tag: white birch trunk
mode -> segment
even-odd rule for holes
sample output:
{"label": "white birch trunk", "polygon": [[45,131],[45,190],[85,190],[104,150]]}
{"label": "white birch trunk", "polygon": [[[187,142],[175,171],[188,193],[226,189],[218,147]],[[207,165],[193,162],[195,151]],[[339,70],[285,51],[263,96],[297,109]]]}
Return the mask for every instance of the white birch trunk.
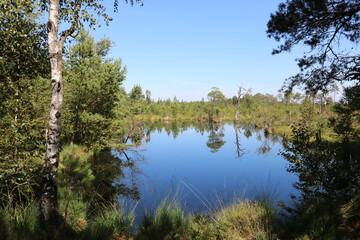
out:
{"label": "white birch trunk", "polygon": [[62,44],[58,39],[58,24],[59,4],[59,0],[51,0],[50,2],[48,22],[47,24],[48,30],[48,50],[51,66],[51,97],[50,112],[46,137],[46,153],[43,171],[42,184],[41,207],[42,215],[43,215],[48,233],[54,232],[64,221],[58,209],[57,192],[57,186],[55,177],[58,169],[58,163],[60,150],[61,118],[61,111],[63,99],[62,82]]}

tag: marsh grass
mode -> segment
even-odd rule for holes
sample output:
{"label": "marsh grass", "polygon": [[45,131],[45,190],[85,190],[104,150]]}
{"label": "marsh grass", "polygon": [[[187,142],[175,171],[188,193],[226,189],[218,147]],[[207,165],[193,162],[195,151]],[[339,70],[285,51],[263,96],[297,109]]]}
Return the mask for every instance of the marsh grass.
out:
{"label": "marsh grass", "polygon": [[360,235],[360,223],[359,202],[356,198],[344,204],[337,203],[327,200],[318,200],[304,201],[295,203],[289,208],[292,212],[284,215],[281,219],[280,223],[281,225],[279,235],[282,238],[303,240],[312,239],[336,240],[341,239],[359,239]]}
{"label": "marsh grass", "polygon": [[184,213],[178,201],[167,197],[161,203],[154,212],[145,211],[143,215],[142,221],[138,229],[138,233],[135,238],[139,240],[148,240],[181,239],[185,235],[188,228],[189,223],[187,218]]}
{"label": "marsh grass", "polygon": [[202,194],[186,185],[204,205],[208,212],[198,213],[194,213],[189,216],[189,228],[184,239],[211,240],[223,239],[227,240],[250,239],[276,239],[276,221],[279,212],[276,201],[278,195],[276,186],[274,187],[269,176],[267,184],[260,189],[253,191],[252,195],[254,200],[248,200],[244,197],[247,195],[248,188],[241,187],[236,191],[234,190],[231,195],[227,192],[215,192],[211,199],[202,198]]}
{"label": "marsh grass", "polygon": [[2,209],[0,213],[2,219],[0,221],[2,226],[0,226],[0,239],[17,240],[25,240],[30,239],[35,240],[40,239],[44,239],[44,233],[41,229],[39,219],[39,212],[37,204],[35,202],[30,202],[28,205],[8,206]]}
{"label": "marsh grass", "polygon": [[125,211],[124,208],[118,205],[110,205],[105,207],[95,215],[89,219],[86,223],[86,227],[80,232],[80,239],[89,240],[118,239],[129,239],[133,232],[133,225],[135,217],[134,208],[129,211]]}
{"label": "marsh grass", "polygon": [[203,203],[208,212],[196,212],[185,216],[184,211],[181,207],[178,196],[171,198],[169,196],[165,197],[159,206],[153,211],[144,211],[142,221],[139,226],[135,239],[140,240],[168,240],[172,239],[185,240],[216,240],[220,239],[229,240],[236,240],[245,239],[247,240],[276,239],[273,226],[278,212],[274,199],[275,191],[268,193],[265,191],[271,191],[268,188],[259,195],[255,201],[239,199],[234,192],[232,204],[226,203],[228,199],[222,199],[219,193],[215,194],[213,199],[203,199],[201,194],[188,185],[191,192]]}
{"label": "marsh grass", "polygon": [[269,239],[268,237],[271,235],[269,225],[269,221],[267,221],[271,218],[267,215],[268,213],[267,209],[259,202],[255,202],[246,200],[243,200],[236,204],[233,204],[219,211],[216,216],[216,220],[220,230],[222,239]]}
{"label": "marsh grass", "polygon": [[246,200],[242,200],[224,207],[213,213],[203,214],[195,213],[190,218],[190,226],[188,230],[188,234],[186,239],[203,240],[215,240],[219,239],[230,240],[239,240],[244,239],[248,240],[257,239],[273,239],[273,234],[268,226],[269,222],[268,223],[269,216],[267,211],[260,202]]}
{"label": "marsh grass", "polygon": [[280,211],[280,209],[278,205],[278,196],[277,185],[273,184],[271,179],[269,175],[268,180],[266,185],[262,186],[259,192],[255,193],[255,202],[261,205],[261,206],[265,212],[263,216],[263,225],[265,229],[266,235],[266,239],[274,239],[276,238],[276,234],[274,233],[278,231],[278,224],[277,224]]}
{"label": "marsh grass", "polygon": [[[181,198],[178,191],[173,197],[166,196],[154,211],[143,211],[142,221],[138,225],[134,224],[136,204],[125,207],[127,203],[108,204],[101,207],[92,216],[86,216],[87,204],[78,199],[72,199],[67,207],[68,211],[67,222],[76,233],[72,239],[83,240],[229,240],[296,239],[300,240],[315,239],[357,239],[359,226],[359,197],[338,206],[332,205],[332,203],[316,201],[295,203],[292,207],[292,213],[285,216],[279,220],[280,210],[276,203],[276,190],[267,186],[259,191],[251,201],[236,197],[235,193],[233,203],[226,203],[218,193],[212,201],[217,201],[217,208],[213,203],[207,212],[197,212],[186,215],[184,210],[181,206]],[[27,205],[3,208],[0,212],[0,240],[44,239],[45,234],[38,219],[39,212],[38,205],[34,202]],[[210,199],[203,202],[209,205]],[[125,212],[125,208],[130,210]],[[60,239],[70,239],[65,237]]]}

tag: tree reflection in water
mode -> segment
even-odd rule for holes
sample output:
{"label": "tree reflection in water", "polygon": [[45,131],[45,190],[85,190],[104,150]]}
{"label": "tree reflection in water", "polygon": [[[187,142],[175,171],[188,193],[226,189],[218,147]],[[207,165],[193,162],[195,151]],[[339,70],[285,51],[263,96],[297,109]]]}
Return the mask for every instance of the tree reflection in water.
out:
{"label": "tree reflection in water", "polygon": [[[125,196],[132,199],[139,200],[140,198],[137,181],[137,176],[140,172],[137,163],[138,159],[134,160],[130,158],[124,160],[118,157],[122,155],[115,154],[110,149],[106,149],[95,155],[92,160],[92,169],[94,177],[95,177],[91,187],[92,190],[87,192],[87,199],[90,204],[89,213],[92,214],[97,211],[98,208],[108,204],[115,203],[120,195]],[[124,172],[129,172],[128,176]]]}
{"label": "tree reflection in water", "polygon": [[218,124],[212,123],[210,123],[209,126],[209,130],[208,141],[206,142],[206,146],[212,150],[209,150],[213,153],[217,152],[226,142],[223,139],[225,135],[224,132],[224,128]]}
{"label": "tree reflection in water", "polygon": [[241,148],[241,145],[239,133],[242,134],[240,129],[240,125],[236,123],[234,123],[235,137],[236,150],[237,158],[241,159],[240,158],[245,154],[245,149]]}
{"label": "tree reflection in water", "polygon": [[[309,126],[301,123],[293,129],[293,141],[284,141],[284,150],[281,154],[289,161],[290,165],[288,171],[296,174],[299,179],[293,186],[301,191],[301,196],[297,199],[297,203],[294,208],[285,207],[291,214],[295,226],[303,232],[316,230],[318,232],[316,236],[322,236],[326,239],[356,239],[359,237],[360,221],[360,148],[359,142],[344,139],[336,141],[330,141],[319,138],[315,138],[315,131]],[[291,234],[298,236],[304,233],[295,231]],[[307,221],[311,221],[311,224],[303,224]],[[301,226],[294,222],[302,222]]]}
{"label": "tree reflection in water", "polygon": [[278,135],[274,134],[270,134],[265,131],[258,131],[257,134],[257,140],[262,143],[261,144],[259,148],[257,148],[258,155],[259,154],[266,154],[270,152],[273,144],[280,141],[280,137]]}

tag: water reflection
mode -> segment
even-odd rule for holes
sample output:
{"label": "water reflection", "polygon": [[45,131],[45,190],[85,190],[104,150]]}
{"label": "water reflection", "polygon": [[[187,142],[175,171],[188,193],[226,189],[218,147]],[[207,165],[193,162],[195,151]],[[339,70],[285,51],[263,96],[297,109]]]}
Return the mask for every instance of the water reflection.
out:
{"label": "water reflection", "polygon": [[266,131],[262,130],[257,130],[256,135],[257,133],[256,137],[259,142],[261,142],[260,146],[257,149],[258,154],[266,154],[270,152],[274,143],[277,143],[281,141],[281,137],[275,134],[270,134]]}
{"label": "water reflection", "polygon": [[82,212],[86,212],[87,216],[92,216],[102,210],[104,206],[108,206],[116,203],[120,195],[131,199],[140,200],[140,195],[138,182],[139,170],[139,158],[132,158],[108,148],[108,149],[99,150],[93,149],[89,151],[86,147],[72,144],[63,147],[61,166],[58,171],[60,203],[60,207],[64,214],[65,219],[70,221],[72,218],[71,212],[78,208],[83,208]]}
{"label": "water reflection", "polygon": [[[239,134],[244,134],[241,132],[240,125],[236,123],[234,125],[235,134],[235,138],[236,150],[237,158],[241,159],[240,158],[245,154],[245,149],[241,148],[240,138]],[[251,134],[251,131],[250,132]]]}
{"label": "water reflection", "polygon": [[[151,133],[165,131],[168,136],[171,136],[175,139],[180,135],[191,128],[201,135],[208,134],[207,137],[206,145],[210,150],[210,152],[215,153],[219,151],[226,143],[225,139],[224,141],[225,136],[224,127],[225,123],[208,123],[204,122],[182,121],[167,121],[165,122],[162,121],[147,123],[144,136],[145,142],[150,142]],[[272,144],[276,142],[280,142],[281,138],[275,134],[268,134],[262,130],[256,128],[250,124],[245,124],[241,125],[237,123],[233,125],[235,133],[235,141],[237,158],[239,158],[245,153],[245,149],[241,148],[240,136],[245,136],[247,140],[252,137],[255,132],[258,141],[262,143],[258,148],[257,151],[260,154],[265,154],[270,153]]]}
{"label": "water reflection", "polygon": [[299,180],[295,185],[303,194],[302,199],[333,199],[342,202],[351,200],[352,198],[360,196],[360,145],[355,142],[318,140],[314,141],[312,138],[311,131],[300,127],[295,129],[294,140],[292,141],[284,140],[284,150],[281,154],[289,161],[290,165],[288,171],[295,173],[299,176]]}
{"label": "water reflection", "polygon": [[[164,134],[171,137],[175,140],[189,131],[195,131],[203,140],[195,140],[195,135],[192,137],[197,144],[204,144],[210,151],[210,153],[217,154],[219,150],[227,146],[227,140],[233,144],[229,145],[233,150],[223,152],[227,157],[230,152],[229,158],[234,151],[236,158],[243,158],[245,154],[252,156],[251,151],[246,141],[253,141],[255,133],[258,147],[256,149],[257,153],[265,154],[270,153],[274,144],[279,142],[280,138],[275,135],[267,135],[262,131],[256,129],[250,125],[216,123],[192,122],[187,121],[181,122],[170,122],[138,123],[132,123],[127,127],[128,131],[121,140],[128,146],[103,152],[94,158],[93,165],[93,170],[96,177],[94,184],[94,188],[101,189],[98,194],[98,198],[92,196],[93,202],[101,203],[102,199],[105,201],[114,201],[118,195],[127,196],[134,199],[139,199],[144,197],[140,195],[139,189],[144,182],[138,181],[141,177],[144,160],[147,153],[146,148],[141,148],[141,144],[151,145],[153,140],[153,135]],[[177,151],[182,152],[186,150],[193,153],[192,159],[201,162],[202,160],[198,159],[198,151],[188,147],[183,147],[180,142],[178,145],[172,146],[170,150],[169,145],[156,145],[157,153],[154,157],[160,157],[163,153]],[[175,169],[178,160],[173,157],[166,160],[169,165],[173,164]],[[151,156],[151,162],[146,164],[154,164],[155,158]],[[224,129],[233,128],[232,134]],[[192,164],[183,166],[190,169]],[[163,166],[158,166],[158,171],[162,170]],[[184,163],[188,161],[184,159],[181,159]],[[205,181],[208,176],[203,176]],[[225,162],[223,167],[227,167]],[[145,171],[145,178],[147,174]]]}
{"label": "water reflection", "polygon": [[[151,192],[159,197],[164,195],[168,184],[177,185],[174,179],[184,182],[192,186],[207,197],[217,189],[224,187],[229,191],[233,192],[235,188],[246,189],[249,184],[266,185],[271,171],[285,171],[284,167],[273,161],[280,161],[276,153],[266,157],[270,159],[265,166],[262,159],[256,156],[260,148],[267,150],[260,152],[269,154],[276,143],[275,151],[279,150],[278,138],[274,135],[263,135],[263,131],[254,129],[251,125],[225,124],[214,123],[210,124],[189,122],[156,122],[151,124],[131,123],[123,138],[118,141],[119,148],[108,149],[95,154],[91,162],[91,167],[94,177],[91,188],[87,193],[86,197],[90,204],[89,212],[95,211],[97,207],[105,203],[118,201],[119,196],[124,196],[131,199],[142,199],[142,203],[154,198]],[[190,203],[199,201],[191,192],[185,197]],[[292,185],[287,181],[282,181],[286,185]],[[243,161],[233,161],[239,157]],[[262,171],[258,166],[265,167]],[[189,192],[188,188],[182,191]],[[153,188],[157,190],[144,190]],[[254,152],[252,146],[256,146]],[[273,168],[277,170],[269,170]]]}
{"label": "water reflection", "polygon": [[300,196],[296,198],[297,204],[291,207],[283,206],[290,214],[291,222],[311,221],[318,224],[316,229],[312,228],[301,227],[301,231],[296,231],[291,233],[294,237],[301,236],[305,230],[314,232],[315,237],[321,239],[315,235],[322,236],[326,236],[322,239],[331,239],[334,235],[336,239],[358,239],[359,235],[360,217],[360,146],[358,142],[342,139],[330,141],[314,137],[314,131],[308,126],[300,124],[293,129],[293,141],[284,140],[284,149],[281,154],[287,159],[289,163],[288,171],[296,174],[299,179],[293,186],[300,190]]}
{"label": "water reflection", "polygon": [[[149,123],[144,127],[145,138],[143,142],[146,149],[143,153],[147,159],[147,163],[141,166],[144,174],[140,185],[141,201],[140,206],[154,207],[160,200],[161,196],[165,196],[171,192],[179,192],[184,193],[184,201],[191,209],[198,208],[202,210],[204,198],[214,199],[212,195],[217,192],[221,198],[225,198],[229,202],[237,191],[242,198],[244,193],[252,195],[255,187],[259,189],[263,186],[268,186],[269,177],[277,185],[283,190],[282,198],[286,198],[288,192],[292,189],[291,185],[293,180],[292,175],[286,172],[286,162],[277,154],[282,143],[274,136],[261,137],[261,141],[257,140],[255,136],[263,134],[262,130],[255,129],[251,124],[245,125],[227,123],[183,122],[160,122]],[[262,146],[263,142],[268,145],[267,154],[260,156],[257,149]],[[194,196],[194,191],[199,196],[205,196],[200,200]],[[193,187],[192,192],[183,183]],[[233,161],[240,158],[242,161]]]}
{"label": "water reflection", "polygon": [[[132,199],[140,199],[140,195],[137,180],[137,176],[140,172],[136,160],[129,158],[125,160],[120,158],[121,154],[115,154],[109,149],[102,151],[94,156],[91,163],[92,164],[91,168],[94,176],[95,177],[92,183],[92,191],[87,192],[87,198],[90,203],[90,214],[94,211],[105,204],[117,202],[116,201],[119,195],[125,196]],[[132,174],[124,174],[129,171]]]}
{"label": "water reflection", "polygon": [[261,145],[257,150],[259,154],[266,154],[271,151],[271,148],[269,143],[270,139],[269,135],[260,133],[257,134],[257,139],[260,143],[261,141]]}
{"label": "water reflection", "polygon": [[209,130],[208,141],[207,140],[206,145],[210,150],[211,148],[210,152],[215,153],[227,142],[223,139],[225,135],[224,132],[224,128],[221,126],[220,125],[211,123],[209,126]]}
{"label": "water reflection", "polygon": [[[123,139],[118,141],[132,145],[118,149],[108,149],[98,152],[92,156],[91,161],[81,166],[82,169],[91,169],[91,173],[79,171],[76,177],[72,171],[66,177],[70,183],[77,182],[80,173],[83,179],[89,178],[90,184],[79,184],[71,186],[71,190],[84,192],[83,198],[89,203],[88,214],[92,214],[103,205],[116,202],[120,195],[137,200],[142,200],[140,205],[148,209],[158,204],[169,192],[169,184],[174,192],[182,192],[181,200],[189,210],[209,210],[213,204],[212,199],[232,201],[235,191],[240,189],[244,194],[239,197],[250,198],[252,193],[245,192],[252,186],[259,189],[273,181],[281,194],[279,199],[285,202],[293,192],[293,185],[301,191],[300,201],[312,207],[304,210],[311,210],[316,202],[330,210],[331,215],[338,216],[345,215],[350,216],[340,223],[356,228],[359,221],[359,195],[360,183],[359,178],[360,166],[359,162],[360,146],[354,142],[314,140],[308,130],[299,128],[295,133],[293,141],[284,140],[282,146],[279,142],[283,139],[275,134],[265,134],[263,130],[255,129],[250,125],[214,124],[183,122],[168,122],[143,125],[133,123]],[[277,154],[281,148],[284,159]],[[147,150],[143,151],[142,145],[146,145]],[[144,157],[148,158],[145,165]],[[240,161],[234,161],[237,157]]]}

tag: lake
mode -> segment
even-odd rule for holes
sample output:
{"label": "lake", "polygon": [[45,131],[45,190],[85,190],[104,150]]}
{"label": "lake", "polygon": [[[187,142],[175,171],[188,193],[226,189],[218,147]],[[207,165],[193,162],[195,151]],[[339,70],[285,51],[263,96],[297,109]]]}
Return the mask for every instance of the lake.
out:
{"label": "lake", "polygon": [[244,198],[253,199],[261,193],[265,193],[269,195],[276,201],[290,202],[290,194],[298,195],[291,185],[297,181],[297,176],[286,171],[288,163],[279,153],[282,148],[281,137],[274,135],[265,135],[263,130],[257,130],[243,126],[236,126],[232,123],[198,125],[169,123],[164,125],[149,125],[145,130],[146,136],[142,142],[142,146],[138,149],[145,160],[139,163],[139,169],[141,173],[136,176],[141,198],[138,208],[154,208],[167,196],[171,197],[176,196],[186,210],[195,211],[211,210],[221,205],[231,202],[236,198]]}

